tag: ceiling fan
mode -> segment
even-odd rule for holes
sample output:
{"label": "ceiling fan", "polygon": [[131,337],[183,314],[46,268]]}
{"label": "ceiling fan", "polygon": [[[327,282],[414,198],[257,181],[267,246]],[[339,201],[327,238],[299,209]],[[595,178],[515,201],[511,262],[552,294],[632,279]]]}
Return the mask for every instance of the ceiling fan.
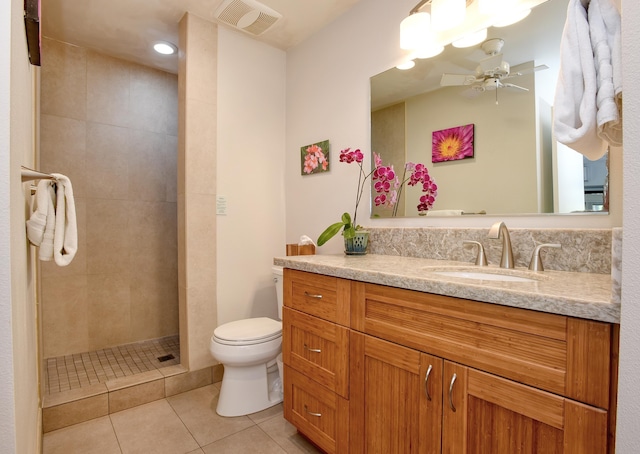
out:
{"label": "ceiling fan", "polygon": [[540,65],[526,70],[515,72],[511,72],[509,63],[504,60],[501,51],[504,45],[504,40],[499,38],[494,38],[486,41],[481,44],[482,49],[488,57],[480,61],[477,67],[474,74],[459,74],[443,73],[440,83],[441,86],[470,86],[467,90],[463,91],[462,95],[468,97],[474,97],[486,91],[491,91],[504,88],[522,91],[529,91],[528,89],[511,83],[505,82],[508,79],[548,68],[546,65]]}

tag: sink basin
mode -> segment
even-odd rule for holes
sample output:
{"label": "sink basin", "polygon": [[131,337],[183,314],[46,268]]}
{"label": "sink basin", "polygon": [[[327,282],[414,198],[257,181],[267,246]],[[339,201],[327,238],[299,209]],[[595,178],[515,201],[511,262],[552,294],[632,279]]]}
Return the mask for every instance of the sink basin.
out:
{"label": "sink basin", "polygon": [[508,274],[502,274],[489,271],[485,272],[481,271],[433,271],[433,274],[452,277],[476,280],[509,282],[535,282],[538,280],[525,277],[516,276]]}

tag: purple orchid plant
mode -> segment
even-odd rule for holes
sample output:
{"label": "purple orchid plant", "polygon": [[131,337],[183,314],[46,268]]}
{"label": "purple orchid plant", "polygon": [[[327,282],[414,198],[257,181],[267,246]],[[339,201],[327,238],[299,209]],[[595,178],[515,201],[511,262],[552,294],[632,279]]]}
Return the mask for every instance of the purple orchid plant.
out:
{"label": "purple orchid plant", "polygon": [[393,216],[397,214],[398,201],[405,183],[411,186],[422,184],[422,190],[423,194],[420,198],[417,207],[419,213],[425,212],[432,208],[437,194],[437,185],[423,164],[406,163],[401,180],[395,172],[392,166],[384,166],[379,154],[373,153],[375,168],[367,174],[363,168],[364,155],[359,148],[354,150],[348,148],[341,150],[339,160],[348,164],[355,162],[359,167],[359,175],[353,219],[346,211],[341,217],[341,221],[333,224],[323,231],[317,240],[318,246],[322,246],[342,229],[342,234],[345,239],[354,238],[357,230],[361,228],[357,223],[357,210],[361,200],[366,181],[370,176],[374,182],[373,187],[377,195],[374,200],[376,206],[386,205],[393,208]]}

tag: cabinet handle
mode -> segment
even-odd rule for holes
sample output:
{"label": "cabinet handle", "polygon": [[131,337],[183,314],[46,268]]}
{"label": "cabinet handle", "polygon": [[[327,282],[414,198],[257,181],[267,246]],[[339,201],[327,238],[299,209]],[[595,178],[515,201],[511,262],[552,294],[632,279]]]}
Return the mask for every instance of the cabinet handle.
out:
{"label": "cabinet handle", "polygon": [[322,299],[322,294],[311,294],[305,291],[305,293],[304,293],[306,297],[318,299]]}
{"label": "cabinet handle", "polygon": [[458,376],[454,373],[451,380],[449,390],[449,405],[450,409],[454,412],[456,412],[456,409],[453,403],[452,395],[454,383],[455,383],[457,377]]}
{"label": "cabinet handle", "polygon": [[428,401],[431,401],[432,399],[429,392],[428,381],[433,368],[433,366],[431,365],[429,365],[427,372],[426,372],[424,384],[425,384],[425,391]]}
{"label": "cabinet handle", "polygon": [[304,405],[304,409],[309,415],[317,417],[321,417],[323,415],[320,413],[315,413],[308,410],[307,405]]}
{"label": "cabinet handle", "polygon": [[312,352],[317,353],[321,353],[322,350],[321,349],[317,349],[309,348],[307,344],[305,342],[304,347],[304,349],[309,351]]}

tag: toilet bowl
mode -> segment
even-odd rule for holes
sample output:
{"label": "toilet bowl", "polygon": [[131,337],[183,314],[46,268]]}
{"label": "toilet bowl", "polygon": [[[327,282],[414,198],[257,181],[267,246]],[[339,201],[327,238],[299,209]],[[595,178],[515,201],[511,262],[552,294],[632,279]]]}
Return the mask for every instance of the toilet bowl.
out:
{"label": "toilet bowl", "polygon": [[[215,329],[210,341],[210,351],[213,357],[224,365],[224,373],[216,412],[220,415],[229,417],[245,415],[266,409],[282,401],[282,386],[276,359],[281,352],[282,336],[282,322],[265,317],[259,317],[228,322]],[[278,302],[278,315],[282,318],[282,267],[272,267]]]}

